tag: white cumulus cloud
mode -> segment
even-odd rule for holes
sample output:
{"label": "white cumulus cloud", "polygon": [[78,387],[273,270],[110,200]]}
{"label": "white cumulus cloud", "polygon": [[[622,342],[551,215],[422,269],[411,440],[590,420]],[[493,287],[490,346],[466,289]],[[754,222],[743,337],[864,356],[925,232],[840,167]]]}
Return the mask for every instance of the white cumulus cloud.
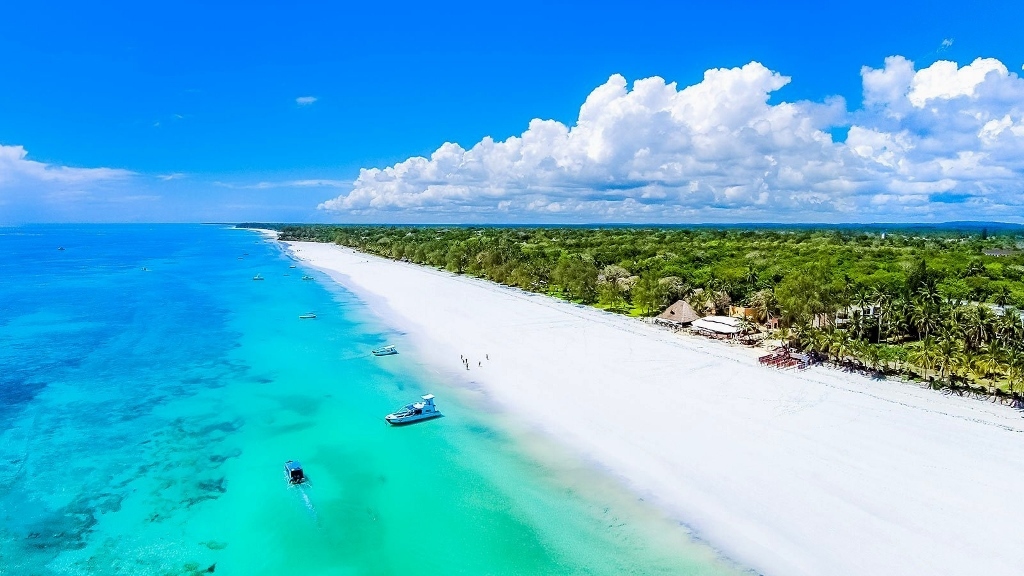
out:
{"label": "white cumulus cloud", "polygon": [[[897,56],[886,59],[881,69],[862,68],[863,108],[851,112],[842,98],[832,97],[820,102],[770,102],[772,95],[791,80],[754,61],[740,68],[708,70],[701,82],[683,88],[657,77],[629,82],[617,74],[589,94],[574,125],[535,118],[522,134],[499,141],[487,137],[469,148],[446,142],[427,158],[417,156],[387,167],[362,169],[349,192],[322,203],[320,209],[367,215],[388,213],[502,215],[615,220],[784,219],[805,217],[856,220],[879,217],[1019,217],[1024,166],[1024,81],[995,59],[979,59],[964,67],[944,60],[919,70],[908,59]],[[832,139],[835,128],[848,129],[844,142]]]}
{"label": "white cumulus cloud", "polygon": [[301,106],[305,106],[310,105],[314,103],[319,99],[313,96],[302,96],[295,99],[296,103]]}
{"label": "white cumulus cloud", "polygon": [[40,214],[52,214],[54,209],[58,211],[72,209],[76,204],[96,198],[106,186],[127,180],[134,174],[126,170],[106,168],[80,168],[56,165],[28,159],[27,151],[21,146],[0,145],[0,222],[15,221],[28,221],[41,218]]}
{"label": "white cumulus cloud", "polygon": [[49,183],[70,185],[124,178],[132,173],[124,170],[105,168],[76,168],[64,166],[58,166],[28,159],[26,150],[21,146],[0,145],[0,190],[18,185],[37,183]]}

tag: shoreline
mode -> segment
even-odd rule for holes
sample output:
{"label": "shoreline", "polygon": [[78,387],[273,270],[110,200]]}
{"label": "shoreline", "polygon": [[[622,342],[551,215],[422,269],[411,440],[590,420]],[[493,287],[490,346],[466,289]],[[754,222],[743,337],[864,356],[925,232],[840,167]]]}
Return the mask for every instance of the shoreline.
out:
{"label": "shoreline", "polygon": [[[1013,502],[1017,479],[1024,477],[1024,458],[1018,451],[1024,426],[1020,413],[1005,407],[819,367],[800,374],[760,368],[749,352],[715,342],[682,337],[628,318],[475,279],[359,253],[331,244],[286,242],[292,255],[323,271],[361,298],[389,325],[404,331],[436,370],[481,393],[490,402],[604,470],[732,560],[768,574],[959,573],[1014,574],[1024,559],[1013,538],[1024,504]],[[472,358],[466,371],[459,355]]]}

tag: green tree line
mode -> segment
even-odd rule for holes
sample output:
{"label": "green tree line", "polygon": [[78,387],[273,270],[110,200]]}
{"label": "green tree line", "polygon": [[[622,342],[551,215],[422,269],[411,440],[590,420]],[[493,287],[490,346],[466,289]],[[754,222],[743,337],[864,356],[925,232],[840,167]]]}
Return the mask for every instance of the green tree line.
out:
{"label": "green tree line", "polygon": [[353,226],[303,225],[278,227],[283,239],[332,242],[376,255],[445,269],[638,317],[655,314],[677,299],[686,299],[702,314],[724,309],[730,302],[755,308],[759,322],[772,322],[796,345],[839,364],[887,372],[902,372],[952,389],[1016,395],[1024,386],[1021,361],[1024,332],[1019,311],[1024,305],[1024,238],[1019,231],[892,230],[886,233],[874,229],[656,228]]}

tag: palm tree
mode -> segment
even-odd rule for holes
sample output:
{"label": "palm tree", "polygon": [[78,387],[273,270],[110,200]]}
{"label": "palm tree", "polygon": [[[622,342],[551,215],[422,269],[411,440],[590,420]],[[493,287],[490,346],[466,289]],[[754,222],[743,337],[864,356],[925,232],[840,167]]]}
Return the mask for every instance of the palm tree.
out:
{"label": "palm tree", "polygon": [[1014,340],[1021,340],[1024,335],[1024,322],[1021,311],[1012,306],[1004,308],[1002,313],[996,321],[995,332],[1006,341]]}
{"label": "palm tree", "polygon": [[879,325],[879,342],[886,340],[886,323],[891,313],[890,308],[892,301],[891,296],[880,287],[876,287],[872,289],[872,297],[875,303],[878,307]]}
{"label": "palm tree", "polygon": [[937,284],[934,280],[930,279],[919,288],[917,295],[918,299],[924,304],[937,308],[941,302],[941,296],[938,290]]}
{"label": "palm tree", "polygon": [[1011,295],[1010,291],[1008,287],[1004,285],[996,294],[993,300],[995,304],[1001,307],[1005,307],[1009,301]]}
{"label": "palm tree", "polygon": [[943,379],[949,379],[959,365],[959,361],[961,354],[961,343],[947,335],[938,341],[935,351],[935,367],[939,369],[940,375]]}
{"label": "palm tree", "polygon": [[937,354],[935,341],[930,335],[920,342],[920,347],[916,348],[911,352],[910,357],[911,362],[922,368],[924,380],[928,380],[928,371],[936,366]]}
{"label": "palm tree", "polygon": [[978,361],[980,354],[977,349],[969,347],[964,347],[957,358],[955,370],[960,373],[961,377],[965,379],[972,375],[977,378],[978,374]]}
{"label": "palm tree", "polygon": [[713,296],[711,291],[706,289],[698,289],[693,291],[689,297],[688,302],[697,314],[705,315],[710,308],[713,300]]}
{"label": "palm tree", "polygon": [[980,374],[982,380],[989,378],[990,382],[990,391],[994,391],[997,373],[1002,369],[1003,365],[1004,351],[1002,345],[996,340],[991,340],[980,352],[974,362],[975,374]]}
{"label": "palm tree", "polygon": [[864,343],[863,356],[865,360],[872,370],[878,371],[881,363],[881,357],[879,347],[868,343]]}
{"label": "palm tree", "polygon": [[939,318],[937,305],[932,304],[924,300],[920,300],[912,304],[911,313],[911,322],[915,328],[919,335],[926,337],[938,328],[939,324]]}
{"label": "palm tree", "polygon": [[849,337],[846,331],[842,330],[832,330],[828,335],[827,346],[828,352],[834,359],[837,364],[843,364],[850,351],[849,341]]}
{"label": "palm tree", "polygon": [[1009,391],[1011,395],[1014,395],[1018,387],[1024,380],[1024,352],[1019,344],[1008,349],[1006,359],[1006,365],[1008,380]]}
{"label": "palm tree", "polygon": [[776,314],[778,307],[774,294],[771,290],[763,289],[754,293],[749,300],[750,305],[755,309],[756,316],[758,321],[763,323]]}
{"label": "palm tree", "polygon": [[847,329],[855,335],[857,340],[862,340],[865,328],[865,320],[863,311],[859,309],[855,309],[850,314]]}

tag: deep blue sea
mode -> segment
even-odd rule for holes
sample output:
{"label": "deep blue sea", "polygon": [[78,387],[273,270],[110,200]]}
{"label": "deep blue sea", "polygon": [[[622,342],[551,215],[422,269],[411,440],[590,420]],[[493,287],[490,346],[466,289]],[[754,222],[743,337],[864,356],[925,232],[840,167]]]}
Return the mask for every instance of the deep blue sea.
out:
{"label": "deep blue sea", "polygon": [[[403,338],[377,322],[357,299],[253,232],[219,226],[52,225],[0,228],[0,575],[391,574],[724,574],[736,572],[675,525],[635,509],[616,494],[594,491],[529,456],[477,409],[461,405],[413,354],[375,359],[368,350]],[[402,428],[388,428],[381,416],[428,391],[436,393],[446,418]],[[281,468],[287,459],[300,459],[312,480],[308,487],[288,487]],[[297,318],[315,311],[315,321]]]}

